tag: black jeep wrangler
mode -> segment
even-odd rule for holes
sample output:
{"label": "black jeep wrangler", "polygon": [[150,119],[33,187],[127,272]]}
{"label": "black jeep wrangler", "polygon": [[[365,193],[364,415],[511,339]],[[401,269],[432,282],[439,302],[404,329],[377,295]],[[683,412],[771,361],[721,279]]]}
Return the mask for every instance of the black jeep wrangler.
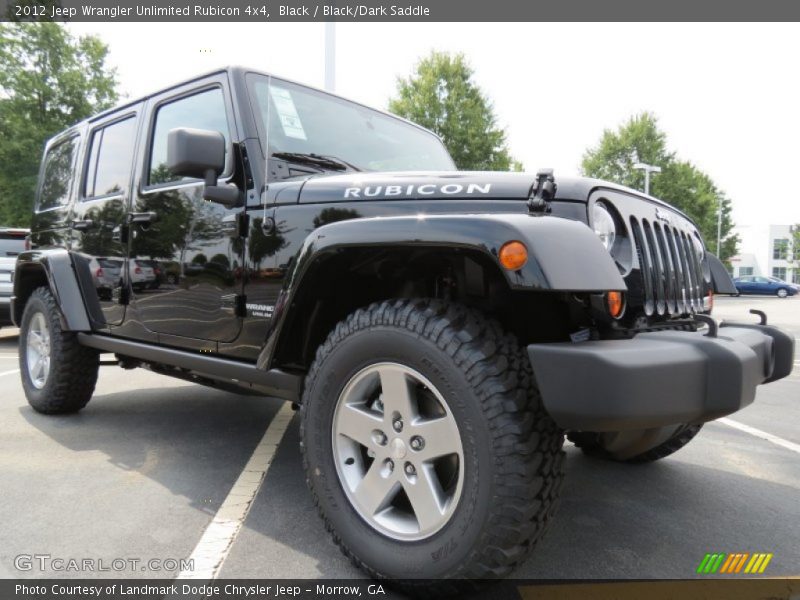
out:
{"label": "black jeep wrangler", "polygon": [[563,440],[565,433],[585,450],[618,461],[648,461],[666,456],[688,443],[704,423],[752,403],[757,385],[785,377],[793,368],[794,338],[765,323],[717,323],[709,316],[714,293],[737,293],[719,260],[708,252],[690,218],[657,199],[602,181],[516,173],[458,172],[438,137],[414,124],[342,98],[252,70],[229,67],[108,111],[68,129],[47,143],[39,179],[31,250],[20,254],[15,271],[12,313],[21,328],[20,359],[23,387],[34,410],[63,414],[83,408],[93,394],[101,353],[114,353],[121,368],[141,367],[223,389],[284,399],[299,406],[306,478],[327,527],[344,552],[376,578],[464,580],[505,576],[525,558],[551,519],[563,476]]}

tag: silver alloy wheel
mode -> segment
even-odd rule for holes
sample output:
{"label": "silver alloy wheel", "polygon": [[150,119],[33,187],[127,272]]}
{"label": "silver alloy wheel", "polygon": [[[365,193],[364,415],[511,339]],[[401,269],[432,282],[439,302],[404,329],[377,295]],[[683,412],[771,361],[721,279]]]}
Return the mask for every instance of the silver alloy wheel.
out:
{"label": "silver alloy wheel", "polygon": [[778,297],[783,298],[787,297],[788,295],[788,293],[786,289],[780,288],[777,292]]}
{"label": "silver alloy wheel", "polygon": [[29,379],[35,388],[42,389],[47,382],[50,366],[50,334],[45,315],[41,312],[36,312],[30,320],[26,340],[26,360]]}
{"label": "silver alloy wheel", "polygon": [[423,375],[404,365],[386,362],[369,366],[352,377],[338,398],[332,429],[333,454],[339,479],[352,506],[369,525],[390,538],[409,541],[427,538],[442,528],[452,517],[462,492],[464,472],[462,444],[456,420],[443,397]]}

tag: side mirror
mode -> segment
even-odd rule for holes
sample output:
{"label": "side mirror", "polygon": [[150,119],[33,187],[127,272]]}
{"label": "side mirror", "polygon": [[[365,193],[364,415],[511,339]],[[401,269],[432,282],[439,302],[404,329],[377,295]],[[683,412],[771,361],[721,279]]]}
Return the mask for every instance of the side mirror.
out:
{"label": "side mirror", "polygon": [[205,183],[203,198],[230,208],[240,205],[241,195],[239,189],[233,185],[217,186],[217,179],[225,168],[225,138],[220,132],[186,128],[176,128],[169,131],[167,143],[167,166],[174,175],[204,179]]}

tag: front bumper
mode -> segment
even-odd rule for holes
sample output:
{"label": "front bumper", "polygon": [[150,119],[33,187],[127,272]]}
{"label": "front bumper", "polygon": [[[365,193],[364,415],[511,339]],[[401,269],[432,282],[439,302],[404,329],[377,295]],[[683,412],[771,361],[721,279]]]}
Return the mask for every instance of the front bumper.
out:
{"label": "front bumper", "polygon": [[702,332],[665,331],[638,334],[633,339],[528,345],[527,349],[546,410],[562,429],[590,431],[618,431],[659,427],[672,424],[706,422],[734,412],[752,403],[757,385],[786,377],[793,370],[794,338],[772,326],[731,323],[722,323],[715,338]]}

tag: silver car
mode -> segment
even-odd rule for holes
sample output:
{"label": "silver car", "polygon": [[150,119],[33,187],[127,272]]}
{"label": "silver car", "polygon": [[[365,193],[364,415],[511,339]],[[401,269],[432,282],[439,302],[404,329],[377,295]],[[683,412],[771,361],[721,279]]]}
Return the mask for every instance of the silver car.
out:
{"label": "silver car", "polygon": [[22,252],[30,249],[30,231],[26,229],[0,227],[0,327],[12,324],[10,313],[10,300],[13,288],[12,278],[17,256]]}

